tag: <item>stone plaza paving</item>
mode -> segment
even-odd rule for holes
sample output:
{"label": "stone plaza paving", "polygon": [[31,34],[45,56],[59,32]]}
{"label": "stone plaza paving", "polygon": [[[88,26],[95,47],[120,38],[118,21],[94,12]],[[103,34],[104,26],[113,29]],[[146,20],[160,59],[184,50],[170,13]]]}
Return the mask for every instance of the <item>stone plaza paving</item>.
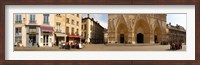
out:
{"label": "stone plaza paving", "polygon": [[85,47],[81,49],[61,49],[57,46],[53,47],[14,47],[14,51],[186,51],[186,45],[182,45],[182,49],[176,50],[170,50],[170,45],[166,45],[152,44],[134,44],[136,45],[128,44],[116,44],[112,45],[96,44],[85,44]]}

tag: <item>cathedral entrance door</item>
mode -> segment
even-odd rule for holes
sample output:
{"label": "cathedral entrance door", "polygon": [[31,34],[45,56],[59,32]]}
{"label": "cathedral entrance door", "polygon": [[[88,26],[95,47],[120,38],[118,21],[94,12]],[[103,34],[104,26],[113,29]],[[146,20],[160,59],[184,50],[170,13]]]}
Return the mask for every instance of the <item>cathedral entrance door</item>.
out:
{"label": "cathedral entrance door", "polygon": [[144,35],[142,33],[138,33],[137,36],[137,43],[143,43],[143,41]]}
{"label": "cathedral entrance door", "polygon": [[157,35],[155,35],[154,38],[154,42],[157,43],[158,43]]}
{"label": "cathedral entrance door", "polygon": [[124,34],[120,34],[120,43],[124,43]]}

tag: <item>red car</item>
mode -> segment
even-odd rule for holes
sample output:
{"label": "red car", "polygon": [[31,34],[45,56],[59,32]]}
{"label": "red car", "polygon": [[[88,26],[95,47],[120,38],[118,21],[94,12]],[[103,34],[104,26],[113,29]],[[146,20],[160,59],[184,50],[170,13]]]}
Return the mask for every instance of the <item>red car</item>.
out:
{"label": "red car", "polygon": [[177,42],[173,42],[171,43],[170,44],[170,49],[175,50],[182,49],[182,44]]}
{"label": "red car", "polygon": [[79,44],[75,42],[76,43],[74,43],[70,46],[73,48],[79,48]]}

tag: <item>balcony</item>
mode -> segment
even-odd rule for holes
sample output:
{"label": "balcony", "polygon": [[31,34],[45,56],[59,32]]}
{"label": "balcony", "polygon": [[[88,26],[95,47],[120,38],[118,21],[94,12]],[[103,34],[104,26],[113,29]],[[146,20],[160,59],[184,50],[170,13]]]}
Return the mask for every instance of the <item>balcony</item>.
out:
{"label": "balcony", "polygon": [[20,19],[19,21],[15,21],[15,24],[21,24],[22,22]]}
{"label": "balcony", "polygon": [[36,20],[31,20],[30,19],[29,24],[36,24]]}

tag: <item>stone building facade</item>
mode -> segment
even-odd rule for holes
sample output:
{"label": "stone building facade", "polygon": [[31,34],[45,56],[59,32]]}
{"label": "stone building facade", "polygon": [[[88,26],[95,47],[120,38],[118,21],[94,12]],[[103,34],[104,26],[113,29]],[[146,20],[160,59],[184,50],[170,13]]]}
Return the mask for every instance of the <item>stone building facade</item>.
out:
{"label": "stone building facade", "polygon": [[107,43],[108,41],[108,33],[107,29],[104,29],[104,43]]}
{"label": "stone building facade", "polygon": [[55,40],[54,45],[57,46],[58,46],[60,42],[62,42],[66,41],[66,36],[67,38],[66,31],[66,19],[65,14],[55,14],[55,15],[54,19],[55,17],[54,21],[55,19],[54,24],[55,22],[54,27]]}
{"label": "stone building facade", "polygon": [[67,35],[66,42],[72,43],[73,42],[80,42],[81,40],[80,41],[81,37],[81,30],[82,32],[81,28],[82,20],[82,15],[80,14],[65,14],[66,22],[66,29],[65,27],[66,30],[65,31]]}
{"label": "stone building facade", "polygon": [[86,43],[103,43],[104,41],[104,28],[97,22],[99,21],[96,21],[92,18],[89,17],[89,13],[88,16],[88,17],[82,19],[82,41]]}
{"label": "stone building facade", "polygon": [[164,40],[166,39],[166,14],[108,14],[108,43],[112,44],[119,43],[128,43],[132,44],[147,43],[153,44],[155,43],[159,43]]}
{"label": "stone building facade", "polygon": [[54,45],[59,45],[58,43],[61,41],[65,42],[69,42],[69,43],[77,41],[78,42],[80,41],[81,29],[82,19],[81,14],[14,14],[14,45],[20,44],[20,46],[25,47],[35,47],[33,46],[42,47],[51,47]]}
{"label": "stone building facade", "polygon": [[14,44],[19,43],[23,47],[31,47],[35,46],[44,47],[51,47],[53,42],[54,42],[53,28],[54,22],[53,24],[54,18],[54,14],[14,14],[14,32],[15,30],[14,35]]}
{"label": "stone building facade", "polygon": [[186,43],[186,32],[185,28],[177,24],[175,25],[171,25],[171,23],[167,24],[167,40],[170,42],[175,42]]}
{"label": "stone building facade", "polygon": [[55,21],[54,28],[55,36],[56,40],[55,38],[56,41],[55,44],[56,46],[59,45],[59,42],[67,42],[71,43],[74,42],[78,42],[80,41],[81,29],[82,19],[81,14],[57,14],[55,15],[55,19],[54,23]]}

